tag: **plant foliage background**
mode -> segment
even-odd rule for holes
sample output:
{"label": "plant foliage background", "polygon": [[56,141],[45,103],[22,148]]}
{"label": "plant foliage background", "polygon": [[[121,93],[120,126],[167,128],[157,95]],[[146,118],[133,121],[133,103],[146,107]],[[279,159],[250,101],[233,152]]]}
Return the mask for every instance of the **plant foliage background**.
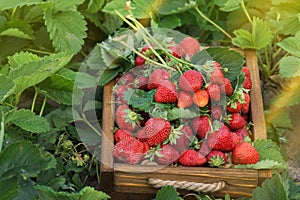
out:
{"label": "plant foliage background", "polygon": [[[91,109],[96,107],[101,114],[101,88],[94,101],[82,100],[84,90],[88,94],[95,84],[95,78],[78,70],[96,45],[113,35],[129,28],[115,12],[115,10],[126,16],[125,0],[0,0],[0,162],[0,189],[3,199],[108,199],[108,195],[100,191],[98,153],[99,143],[86,144],[81,141],[74,123],[80,123],[87,131],[87,141],[100,141],[101,131],[94,128],[94,124],[101,123],[101,116],[97,122],[90,121],[87,117]],[[252,199],[299,199],[299,175],[295,170],[300,164],[297,139],[299,118],[294,112],[299,111],[300,95],[300,13],[299,0],[266,0],[263,4],[258,0],[133,0],[131,4],[133,14],[144,26],[174,29],[198,39],[202,45],[219,46],[236,46],[242,48],[256,49],[259,62],[264,101],[268,138],[279,146],[290,168],[287,173],[276,172],[273,178],[264,182],[262,186],[254,190]],[[169,199],[180,198],[174,188],[163,188],[157,195],[156,199],[167,199],[166,195],[171,192]],[[78,104],[77,108],[81,111],[74,115],[72,104]],[[212,199],[208,195],[199,194],[198,199]],[[77,76],[81,76],[82,83],[78,85],[74,83]],[[88,61],[93,65],[93,57]],[[71,98],[75,92],[75,98]]]}

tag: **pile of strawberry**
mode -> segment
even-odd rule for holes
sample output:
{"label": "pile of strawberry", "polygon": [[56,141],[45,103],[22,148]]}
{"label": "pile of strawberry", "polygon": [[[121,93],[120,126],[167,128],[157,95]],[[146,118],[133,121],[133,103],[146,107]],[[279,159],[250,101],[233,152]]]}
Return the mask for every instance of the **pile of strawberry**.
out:
{"label": "pile of strawberry", "polygon": [[[168,51],[172,56],[152,47],[145,46],[139,51],[143,56],[139,55],[135,56],[133,69],[120,76],[114,88],[114,93],[116,102],[114,139],[115,143],[113,154],[116,162],[121,162],[131,164],[138,164],[145,160],[150,160],[162,165],[203,166],[224,167],[233,164],[256,164],[259,160],[259,155],[257,151],[249,141],[250,134],[249,127],[251,123],[249,119],[250,98],[249,93],[252,87],[250,72],[247,66],[243,66],[241,72],[242,81],[234,84],[223,75],[227,71],[218,62],[211,60],[199,68],[183,64],[190,61],[193,55],[202,50],[197,40],[187,37],[178,44],[170,43]],[[152,64],[145,57],[159,62],[152,49],[158,52],[170,68],[165,68]],[[174,113],[191,113],[182,115],[182,117],[174,116]],[[185,62],[178,62],[178,58]]]}

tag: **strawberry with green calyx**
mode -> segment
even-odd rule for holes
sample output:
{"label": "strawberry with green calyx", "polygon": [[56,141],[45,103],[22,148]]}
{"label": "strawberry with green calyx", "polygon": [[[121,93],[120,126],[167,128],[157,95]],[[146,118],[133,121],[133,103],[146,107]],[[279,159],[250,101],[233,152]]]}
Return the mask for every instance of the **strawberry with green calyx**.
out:
{"label": "strawberry with green calyx", "polygon": [[210,83],[212,84],[208,84],[206,87],[206,90],[208,93],[211,101],[217,102],[220,101],[221,97],[221,90],[219,85],[214,83]]}
{"label": "strawberry with green calyx", "polygon": [[207,160],[209,165],[213,167],[219,167],[223,166],[226,162],[227,161],[226,156],[222,151],[212,150],[214,151],[209,152],[209,154],[207,156]]}
{"label": "strawberry with green calyx", "polygon": [[163,85],[165,81],[169,79],[171,75],[170,72],[169,72],[164,69],[157,69],[155,70],[150,74],[148,82],[148,88],[150,89],[154,89],[158,88],[159,85]]}
{"label": "strawberry with green calyx", "polygon": [[156,91],[154,98],[156,102],[163,103],[176,103],[177,101],[177,95],[178,97],[177,89],[175,84],[171,82],[166,80],[163,85],[159,85]]}
{"label": "strawberry with green calyx", "polygon": [[250,144],[251,143],[243,142],[235,147],[232,152],[232,160],[233,164],[255,164],[259,161],[260,157],[258,152],[255,147]]}
{"label": "strawberry with green calyx", "polygon": [[206,138],[207,134],[212,130],[211,124],[211,120],[209,116],[205,115],[204,116],[200,116],[192,119],[192,128],[195,133],[196,133],[197,137],[202,138]]}
{"label": "strawberry with green calyx", "polygon": [[168,137],[166,142],[169,142],[170,144],[171,145],[181,153],[188,149],[191,143],[191,139],[193,138],[193,133],[191,127],[188,125],[182,125],[177,128],[173,128],[169,136]]}
{"label": "strawberry with green calyx", "polygon": [[127,137],[120,141],[114,146],[113,150],[113,154],[116,160],[118,160],[118,161],[130,164],[136,164],[140,162],[144,156],[145,155],[144,144],[138,140],[133,137]]}
{"label": "strawberry with green calyx", "polygon": [[125,129],[131,131],[136,130],[140,125],[140,121],[144,119],[137,113],[130,109],[128,105],[120,105],[116,110],[115,119],[117,124],[120,129]]}
{"label": "strawberry with green calyx", "polygon": [[155,154],[154,160],[159,164],[163,165],[167,165],[171,164],[175,162],[179,159],[180,155],[179,151],[175,149],[172,145],[168,144],[165,144],[167,145],[163,145],[159,150],[158,148],[159,153],[157,154]]}
{"label": "strawberry with green calyx", "polygon": [[183,90],[189,92],[193,92],[198,90],[202,87],[204,82],[202,74],[199,71],[195,70],[186,70],[179,79],[179,85],[182,89]]}
{"label": "strawberry with green calyx", "polygon": [[116,143],[128,137],[133,137],[132,133],[128,130],[119,129],[115,129],[117,130],[114,132],[114,140]]}
{"label": "strawberry with green calyx", "polygon": [[192,105],[193,103],[193,98],[191,94],[185,91],[180,91],[178,95],[177,107],[182,108],[186,108]]}
{"label": "strawberry with green calyx", "polygon": [[225,120],[228,125],[229,126],[231,130],[235,130],[245,127],[247,124],[247,122],[240,113],[233,113],[229,115],[228,114],[226,119],[227,120]]}
{"label": "strawberry with green calyx", "polygon": [[150,118],[145,124],[144,128],[143,126],[143,131],[137,132],[136,137],[141,140],[146,142],[151,146],[155,146],[163,142],[169,135],[171,131],[171,126],[170,122],[162,118]]}
{"label": "strawberry with green calyx", "polygon": [[202,108],[208,105],[209,101],[209,94],[206,90],[202,90],[202,89],[200,90],[196,90],[198,91],[194,92],[193,97],[193,103],[199,107]]}
{"label": "strawberry with green calyx", "polygon": [[244,94],[243,90],[239,88],[239,89],[236,90],[230,98],[227,99],[229,99],[227,103],[227,111],[230,113],[237,113],[241,111],[242,109],[242,104],[246,103],[245,102]]}
{"label": "strawberry with green calyx", "polygon": [[206,162],[207,164],[207,158],[201,154],[200,153],[200,152],[195,150],[189,149],[182,154],[179,160],[179,163],[184,166],[200,166],[205,164]]}

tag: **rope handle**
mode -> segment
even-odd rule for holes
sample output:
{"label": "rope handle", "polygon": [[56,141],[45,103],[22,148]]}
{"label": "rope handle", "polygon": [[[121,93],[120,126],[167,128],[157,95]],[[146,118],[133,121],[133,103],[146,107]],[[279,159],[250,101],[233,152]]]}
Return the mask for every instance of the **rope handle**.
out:
{"label": "rope handle", "polygon": [[164,186],[172,186],[177,189],[183,189],[191,191],[209,193],[211,193],[224,189],[226,185],[225,181],[220,181],[213,183],[202,183],[194,182],[170,180],[164,180],[152,178],[149,178],[148,180],[148,184],[152,185],[155,188],[160,188]]}

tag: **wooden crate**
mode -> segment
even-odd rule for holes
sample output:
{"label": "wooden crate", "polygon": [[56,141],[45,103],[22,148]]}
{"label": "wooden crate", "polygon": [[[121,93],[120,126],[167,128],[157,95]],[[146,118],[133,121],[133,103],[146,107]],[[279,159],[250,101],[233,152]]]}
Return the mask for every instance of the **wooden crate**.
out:
{"label": "wooden crate", "polygon": [[[258,186],[267,178],[271,178],[272,174],[270,170],[237,169],[229,168],[225,169],[219,168],[197,167],[178,167],[170,166],[162,168],[156,166],[134,165],[115,163],[112,152],[114,140],[112,130],[114,126],[113,106],[112,88],[116,82],[112,81],[104,87],[103,112],[103,122],[102,127],[103,129],[101,159],[101,190],[111,195],[115,199],[152,199],[157,191],[149,182],[149,178],[165,180],[184,181],[207,184],[211,184],[219,182],[225,183],[225,187],[219,191],[212,193],[216,196],[223,196],[227,193],[234,197],[250,197],[254,189]],[[253,86],[250,94],[251,98],[251,121],[254,123],[252,139],[266,139],[266,131],[262,99],[258,66],[256,52],[251,50],[236,50],[244,56],[246,60],[246,64],[250,69]],[[188,191],[182,190],[178,190],[182,193],[186,193]]]}

